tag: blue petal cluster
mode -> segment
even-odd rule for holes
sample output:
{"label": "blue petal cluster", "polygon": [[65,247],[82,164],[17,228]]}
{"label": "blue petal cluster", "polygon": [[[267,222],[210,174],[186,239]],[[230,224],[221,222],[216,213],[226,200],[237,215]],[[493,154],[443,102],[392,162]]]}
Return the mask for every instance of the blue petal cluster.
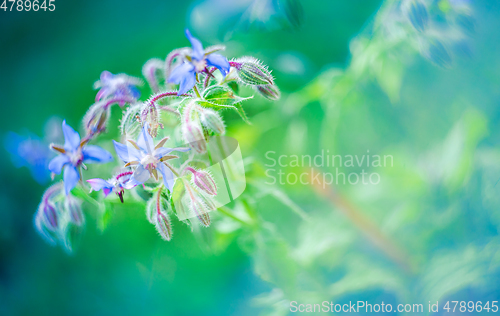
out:
{"label": "blue petal cluster", "polygon": [[59,175],[64,167],[64,173],[63,177],[64,181],[64,185],[66,196],[75,187],[80,178],[80,174],[78,168],[84,163],[106,163],[112,161],[113,157],[110,153],[98,146],[82,144],[79,133],[77,132],[63,121],[62,126],[65,142],[64,149],[60,151],[60,154],[51,160],[48,167],[50,171]]}
{"label": "blue petal cluster", "polygon": [[174,69],[168,78],[168,82],[179,84],[179,89],[177,95],[181,95],[193,88],[196,82],[196,73],[206,71],[206,66],[212,66],[217,68],[221,72],[224,77],[229,73],[230,65],[226,57],[216,53],[206,54],[200,41],[191,35],[191,33],[186,28],[185,33],[192,46],[192,53],[188,60],[185,61]]}

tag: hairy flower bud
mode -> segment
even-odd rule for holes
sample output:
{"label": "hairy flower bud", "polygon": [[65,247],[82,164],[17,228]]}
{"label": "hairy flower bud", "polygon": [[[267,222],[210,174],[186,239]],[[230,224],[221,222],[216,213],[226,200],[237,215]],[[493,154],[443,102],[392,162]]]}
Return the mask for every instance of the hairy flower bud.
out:
{"label": "hairy flower bud", "polygon": [[43,218],[45,225],[48,229],[53,231],[57,230],[58,226],[58,215],[54,204],[48,202],[43,204],[42,208],[42,212]]}
{"label": "hairy flower bud", "polygon": [[43,214],[39,212],[38,211],[35,215],[34,222],[35,227],[38,232],[49,244],[54,245],[56,244],[57,237],[55,232],[49,229],[48,228],[43,217]]}
{"label": "hairy flower bud", "polygon": [[158,114],[158,110],[157,107],[154,102],[149,102],[149,101],[145,103],[144,104],[141,110],[141,122],[147,122],[149,127],[148,133],[153,137],[156,137],[158,133],[158,129],[159,127],[163,128],[163,126],[160,122],[160,118]]}
{"label": "hairy flower bud", "polygon": [[50,231],[54,231],[58,230],[60,222],[59,217],[60,217],[55,199],[58,195],[62,194],[62,187],[61,183],[56,183],[47,189],[42,197],[42,200],[38,208],[37,216],[38,216],[43,226]]}
{"label": "hairy flower bud", "polygon": [[262,65],[260,61],[252,57],[243,57],[232,62],[230,64],[236,68],[239,79],[244,83],[250,85],[260,85],[273,84],[275,80],[266,66]]}
{"label": "hairy flower bud", "polygon": [[149,222],[155,225],[156,229],[163,239],[169,241],[172,237],[172,229],[168,213],[170,207],[168,201],[162,193],[163,188],[161,188],[154,193],[152,197],[148,202],[146,209],[146,214]]}
{"label": "hairy flower bud", "polygon": [[121,122],[120,129],[122,135],[127,135],[130,137],[134,138],[138,135],[140,131],[142,126],[139,121],[140,117],[139,115],[141,112],[141,104],[136,104],[128,108],[123,115]]}
{"label": "hairy flower bud", "polygon": [[208,171],[202,170],[196,170],[190,167],[187,167],[186,170],[190,171],[192,174],[192,182],[193,184],[204,192],[208,194],[213,196],[217,195],[217,187],[215,182],[213,178]]}
{"label": "hairy flower bud", "polygon": [[183,137],[188,144],[192,148],[199,153],[205,153],[207,149],[206,142],[202,130],[201,126],[195,122],[187,122],[182,125],[182,133]]}
{"label": "hairy flower bud", "polygon": [[198,116],[199,111],[196,110],[196,104],[193,102],[189,102],[184,108],[182,114],[182,123],[181,132],[184,139],[189,145],[192,148],[199,153],[205,153],[207,149],[206,141],[204,136],[202,127],[199,121]]}
{"label": "hairy flower bud", "polygon": [[68,212],[69,213],[71,222],[72,222],[77,225],[80,226],[84,224],[84,217],[83,212],[81,208],[81,201],[73,196],[72,195],[68,195],[65,201],[65,207]]}
{"label": "hairy flower bud", "polygon": [[93,135],[101,133],[105,130],[108,120],[109,116],[109,107],[106,107],[104,102],[99,102],[92,105],[89,109],[85,115],[83,119],[83,124],[88,135]]}
{"label": "hairy flower bud", "polygon": [[207,128],[221,135],[225,134],[225,125],[222,118],[219,113],[211,109],[207,109],[205,108],[199,112],[200,114],[201,123]]}
{"label": "hairy flower bud", "polygon": [[160,213],[156,213],[155,224],[155,226],[157,230],[163,239],[167,241],[170,241],[172,237],[172,229],[168,215],[164,212],[158,212]]}
{"label": "hairy flower bud", "polygon": [[276,100],[280,99],[281,95],[280,91],[277,86],[273,84],[273,85],[267,84],[269,85],[262,85],[254,86],[255,90],[261,94],[261,95],[270,100]]}
{"label": "hairy flower bud", "polygon": [[195,197],[191,199],[190,206],[191,209],[200,221],[207,228],[210,224],[210,216],[209,216],[207,207],[203,202],[201,199]]}
{"label": "hairy flower bud", "polygon": [[146,79],[152,90],[156,93],[158,93],[160,89],[160,81],[162,78],[165,65],[164,61],[156,58],[152,58],[145,63],[142,69],[142,74]]}

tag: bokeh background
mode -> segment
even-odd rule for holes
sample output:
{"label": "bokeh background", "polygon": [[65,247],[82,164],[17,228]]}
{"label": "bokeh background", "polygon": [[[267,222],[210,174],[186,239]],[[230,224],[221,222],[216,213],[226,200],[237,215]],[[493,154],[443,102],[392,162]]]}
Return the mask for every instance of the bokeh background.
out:
{"label": "bokeh background", "polygon": [[[177,315],[287,315],[290,301],[308,303],[362,301],[411,304],[440,300],[488,301],[499,300],[500,262],[500,185],[500,110],[500,62],[498,58],[500,4],[496,1],[423,0],[428,19],[394,1],[367,0],[335,1],[206,0],[202,1],[56,1],[55,12],[0,12],[0,103],[2,108],[0,171],[0,315],[53,314],[57,315],[118,314]],[[45,243],[33,227],[33,216],[47,183],[40,184],[44,172],[35,179],[12,152],[13,133],[49,140],[57,139],[57,130],[49,123],[63,118],[76,127],[96,95],[91,86],[103,70],[140,76],[143,63],[151,57],[164,58],[170,50],[188,45],[183,32],[187,26],[206,45],[224,43],[227,57],[253,55],[269,65],[284,96],[275,103],[256,97],[244,106],[253,124],[248,126],[232,113],[225,114],[229,136],[239,139],[244,157],[253,157],[248,170],[251,183],[244,202],[256,210],[263,228],[259,230],[235,229],[229,232],[214,224],[203,237],[192,234],[189,227],[177,221],[173,241],[163,242],[144,216],[144,210],[128,205],[114,209],[105,230],[99,229],[95,212],[88,210],[86,229],[76,250],[71,254]],[[324,191],[301,183],[267,185],[265,153],[271,151],[285,155],[317,155],[326,150],[339,155],[392,154],[395,165],[364,170],[381,174],[381,182],[376,185],[328,185]],[[305,172],[301,167],[282,167],[285,174]],[[361,173],[361,167],[343,167],[339,171]],[[324,166],[317,171],[335,173],[337,169]],[[109,137],[116,137],[118,131],[112,130]]]}

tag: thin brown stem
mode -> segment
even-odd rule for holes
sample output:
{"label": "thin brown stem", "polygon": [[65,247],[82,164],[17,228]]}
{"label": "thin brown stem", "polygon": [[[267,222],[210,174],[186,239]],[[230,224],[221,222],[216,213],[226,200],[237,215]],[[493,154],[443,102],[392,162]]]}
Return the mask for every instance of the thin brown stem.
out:
{"label": "thin brown stem", "polygon": [[414,267],[409,260],[408,255],[391,240],[368,218],[354,205],[348,200],[337,192],[334,189],[331,185],[321,180],[321,177],[314,177],[313,173],[320,173],[314,169],[311,169],[310,176],[310,184],[318,194],[326,198],[348,218],[368,239],[393,261],[402,267],[407,271],[414,272]]}

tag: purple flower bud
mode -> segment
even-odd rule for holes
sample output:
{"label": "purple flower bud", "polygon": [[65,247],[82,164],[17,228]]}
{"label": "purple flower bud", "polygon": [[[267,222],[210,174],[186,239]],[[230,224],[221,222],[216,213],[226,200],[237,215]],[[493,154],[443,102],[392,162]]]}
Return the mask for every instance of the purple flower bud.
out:
{"label": "purple flower bud", "polygon": [[155,226],[157,230],[160,234],[163,240],[170,241],[172,237],[172,229],[168,215],[164,212],[158,212],[157,214],[156,212]]}
{"label": "purple flower bud", "polygon": [[[96,96],[96,101],[110,97],[119,98],[124,98],[122,99],[130,98],[134,100],[138,99],[140,95],[140,91],[135,87],[142,84],[142,80],[138,78],[132,77],[125,74],[118,74],[114,75],[108,71],[103,71],[100,76],[100,80],[96,81],[94,84],[94,88],[99,90]],[[125,104],[125,100],[119,103],[121,107]]]}
{"label": "purple flower bud", "polygon": [[225,125],[222,118],[219,113],[211,109],[204,108],[199,112],[200,114],[201,123],[209,129],[210,129],[219,134],[223,135],[225,132]]}
{"label": "purple flower bud", "polygon": [[45,203],[44,202],[42,209],[42,213],[43,217],[42,218],[46,227],[50,230],[53,231],[57,230],[58,226],[58,215],[55,208],[55,207],[56,206],[49,202]]}
{"label": "purple flower bud", "polygon": [[197,117],[192,115],[198,113],[198,111],[195,111],[197,105],[193,102],[191,102],[185,106],[182,115],[182,125],[181,130],[184,140],[188,143],[190,147],[194,149],[199,153],[205,153],[207,149],[206,145],[206,141],[203,132],[202,128]]}
{"label": "purple flower bud", "polygon": [[54,245],[56,244],[57,237],[54,231],[49,230],[46,225],[42,215],[41,213],[37,212],[34,219],[34,224],[36,229],[39,233],[49,244]]}
{"label": "purple flower bud", "polygon": [[164,61],[156,58],[152,58],[145,63],[142,69],[142,74],[146,79],[152,90],[156,93],[158,93],[160,89],[160,80],[163,75],[163,70],[165,66]]}
{"label": "purple flower bud", "polygon": [[203,203],[201,199],[197,198],[191,198],[191,201],[190,206],[192,210],[200,221],[207,228],[210,224],[210,217],[208,213],[207,206]]}
{"label": "purple flower bud", "polygon": [[88,135],[93,135],[101,133],[105,131],[107,124],[109,116],[109,107],[105,107],[105,103],[99,102],[91,106],[85,115],[83,119],[83,124]]}
{"label": "purple flower bud", "polygon": [[269,85],[262,85],[254,86],[255,90],[261,94],[261,95],[270,100],[276,100],[280,99],[281,95],[280,91],[277,86],[273,84],[273,85],[267,84]]}
{"label": "purple flower bud", "polygon": [[162,194],[163,187],[154,193],[152,198],[148,202],[146,210],[148,221],[153,224],[154,224],[157,230],[163,239],[169,241],[172,237],[172,229],[170,221],[168,214],[169,204],[165,197]]}
{"label": "purple flower bud", "polygon": [[193,184],[204,192],[208,194],[213,196],[217,195],[217,187],[215,182],[213,178],[210,174],[210,173],[204,170],[200,170],[200,171],[194,169],[190,167],[187,167],[186,170],[188,170],[193,173],[192,180]]}
{"label": "purple flower bud", "polygon": [[188,144],[192,148],[197,152],[201,154],[206,152],[207,148],[205,139],[202,130],[201,126],[195,122],[185,122],[182,126],[182,133],[183,137]]}
{"label": "purple flower bud", "polygon": [[154,102],[148,102],[150,101],[146,102],[145,102],[141,110],[141,121],[143,122],[147,122],[149,127],[148,131],[149,133],[152,137],[156,137],[158,133],[158,131],[157,133],[159,127],[163,128],[163,126],[160,122],[160,116],[159,118],[157,107]]}
{"label": "purple flower bud", "polygon": [[38,208],[37,216],[40,220],[40,224],[45,228],[52,232],[56,231],[59,227],[59,216],[56,204],[53,199],[62,193],[62,187],[63,187],[61,183],[56,183],[47,189],[42,197],[42,200]]}
{"label": "purple flower bud", "polygon": [[262,65],[260,61],[252,57],[242,57],[232,62],[231,65],[235,67],[240,80],[244,83],[250,85],[260,85],[273,84],[275,80],[266,66]]}
{"label": "purple flower bud", "polygon": [[84,223],[84,217],[83,212],[81,208],[81,201],[71,195],[68,195],[65,201],[65,207],[66,209],[69,213],[71,222],[81,227]]}

